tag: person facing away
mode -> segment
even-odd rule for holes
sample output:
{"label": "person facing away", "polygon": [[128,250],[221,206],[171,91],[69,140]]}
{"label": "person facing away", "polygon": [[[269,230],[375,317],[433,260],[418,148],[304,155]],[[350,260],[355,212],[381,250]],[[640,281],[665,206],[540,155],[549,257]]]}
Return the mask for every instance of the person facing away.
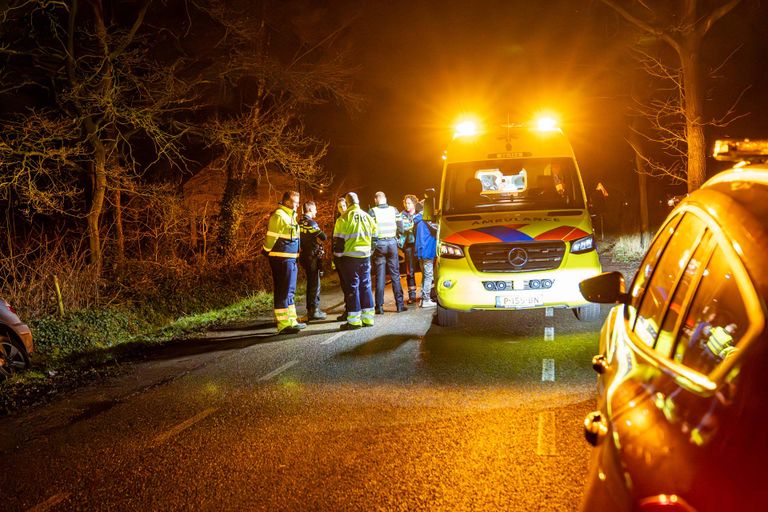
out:
{"label": "person facing away", "polygon": [[374,219],[359,207],[359,199],[355,193],[351,192],[346,195],[347,210],[339,217],[334,232],[334,255],[339,258],[339,270],[345,284],[345,303],[347,314],[347,322],[341,325],[341,330],[350,330],[374,325],[374,311],[370,277],[370,260],[372,239],[376,236],[376,225]]}
{"label": "person facing away", "polygon": [[306,274],[306,303],[308,320],[323,320],[328,316],[320,308],[320,281],[322,266],[322,261],[325,254],[323,243],[328,237],[320,228],[318,223],[314,220],[317,214],[317,208],[314,201],[308,201],[303,204],[303,216],[300,222],[300,255],[299,260]]}
{"label": "person facing away", "polygon": [[[338,197],[336,204],[336,211],[334,215],[334,221],[333,236],[335,237],[338,230],[340,216],[341,217],[347,209],[347,205],[345,197]],[[339,279],[339,283],[343,293],[346,294],[347,289],[346,286],[343,273],[341,272],[340,259],[341,258],[335,255],[343,251],[343,247],[337,251],[335,247],[332,251],[333,255],[333,265],[337,272]],[[345,311],[335,319],[338,321],[347,321],[347,316],[346,305],[345,307]]]}
{"label": "person facing away", "polygon": [[415,251],[422,270],[422,279],[421,308],[427,308],[436,307],[437,304],[431,300],[431,289],[433,284],[434,268],[434,262],[437,255],[436,251],[437,247],[436,238],[438,225],[436,223],[424,220],[421,211],[415,215],[414,221],[415,223]]}
{"label": "person facing away", "polygon": [[299,193],[295,191],[288,191],[283,194],[280,204],[270,218],[262,252],[268,256],[273,280],[273,308],[279,334],[296,334],[307,325],[298,321],[294,300],[297,275],[297,259],[299,255],[300,241],[300,233],[296,210],[299,204]]}
{"label": "person facing away", "polygon": [[415,228],[414,217],[417,213],[418,200],[415,195],[407,194],[403,200],[404,209],[400,214],[398,221],[398,230],[400,234],[398,237],[398,246],[403,250],[406,267],[406,281],[408,288],[408,304],[416,303],[416,283],[415,276],[417,265],[415,250]]}
{"label": "person facing away", "polygon": [[396,208],[388,205],[386,195],[380,191],[374,195],[376,206],[369,211],[370,215],[375,219],[377,230],[374,247],[373,256],[376,278],[376,285],[375,302],[376,314],[383,314],[384,292],[387,273],[390,277],[397,312],[408,310],[404,304],[402,287],[400,281],[398,250],[396,238],[398,234],[397,219],[399,213]]}

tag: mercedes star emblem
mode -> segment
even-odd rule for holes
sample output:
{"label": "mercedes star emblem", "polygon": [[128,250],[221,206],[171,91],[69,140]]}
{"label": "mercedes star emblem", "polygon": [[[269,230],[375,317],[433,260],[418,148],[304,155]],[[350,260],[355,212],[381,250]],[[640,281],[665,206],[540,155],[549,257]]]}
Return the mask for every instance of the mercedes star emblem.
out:
{"label": "mercedes star emblem", "polygon": [[527,252],[523,248],[515,247],[509,251],[508,256],[508,260],[511,265],[516,268],[521,268],[528,262],[528,258]]}

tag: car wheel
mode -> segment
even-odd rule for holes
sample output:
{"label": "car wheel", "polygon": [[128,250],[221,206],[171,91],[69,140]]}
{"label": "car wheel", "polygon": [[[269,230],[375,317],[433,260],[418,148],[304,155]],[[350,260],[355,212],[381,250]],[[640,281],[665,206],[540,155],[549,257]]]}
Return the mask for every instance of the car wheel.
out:
{"label": "car wheel", "polygon": [[591,322],[599,320],[601,315],[601,311],[600,304],[595,303],[592,303],[579,307],[573,309],[574,314],[578,320],[585,322]]}
{"label": "car wheel", "polygon": [[27,356],[26,351],[22,344],[14,338],[4,333],[0,335],[0,381],[5,380],[19,371],[26,369],[29,365],[29,360]]}
{"label": "car wheel", "polygon": [[437,308],[437,325],[444,327],[455,327],[458,323],[458,312],[456,311],[445,308],[438,304],[436,310]]}

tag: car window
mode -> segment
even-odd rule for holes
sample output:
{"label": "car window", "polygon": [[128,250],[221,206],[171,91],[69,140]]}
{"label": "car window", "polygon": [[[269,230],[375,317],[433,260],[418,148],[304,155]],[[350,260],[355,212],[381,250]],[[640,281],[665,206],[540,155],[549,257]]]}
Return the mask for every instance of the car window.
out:
{"label": "car window", "polygon": [[632,285],[630,293],[630,303],[627,309],[628,318],[630,326],[634,325],[636,317],[636,311],[639,306],[641,300],[647,284],[652,274],[658,259],[665,247],[680,220],[683,215],[676,215],[660,230],[639,267]]}
{"label": "car window", "polygon": [[643,343],[652,347],[655,342],[663,316],[670,301],[672,293],[688,263],[705,229],[705,224],[701,219],[690,213],[686,213],[673,233],[652,274],[638,310],[634,331]]}
{"label": "car window", "polygon": [[665,314],[661,329],[655,345],[655,350],[666,357],[670,357],[676,336],[676,328],[681,314],[688,301],[688,297],[692,292],[691,285],[709,256],[711,249],[711,232],[707,231],[686,266],[679,283],[672,296],[671,302]]}
{"label": "car window", "polygon": [[723,360],[734,355],[738,349],[738,344],[748,325],[747,310],[732,270],[722,249],[718,247],[706,267],[683,326],[680,330],[675,350],[674,360],[707,375]]}

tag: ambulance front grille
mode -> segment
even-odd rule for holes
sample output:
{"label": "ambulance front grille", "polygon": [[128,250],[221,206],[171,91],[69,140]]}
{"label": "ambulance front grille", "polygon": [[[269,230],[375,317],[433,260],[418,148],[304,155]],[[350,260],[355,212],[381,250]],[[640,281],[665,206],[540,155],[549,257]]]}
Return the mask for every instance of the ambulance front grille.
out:
{"label": "ambulance front grille", "polygon": [[497,243],[474,244],[469,247],[469,255],[476,268],[482,272],[527,272],[557,269],[561,264],[566,250],[565,243],[561,241],[533,241],[531,242]]}

